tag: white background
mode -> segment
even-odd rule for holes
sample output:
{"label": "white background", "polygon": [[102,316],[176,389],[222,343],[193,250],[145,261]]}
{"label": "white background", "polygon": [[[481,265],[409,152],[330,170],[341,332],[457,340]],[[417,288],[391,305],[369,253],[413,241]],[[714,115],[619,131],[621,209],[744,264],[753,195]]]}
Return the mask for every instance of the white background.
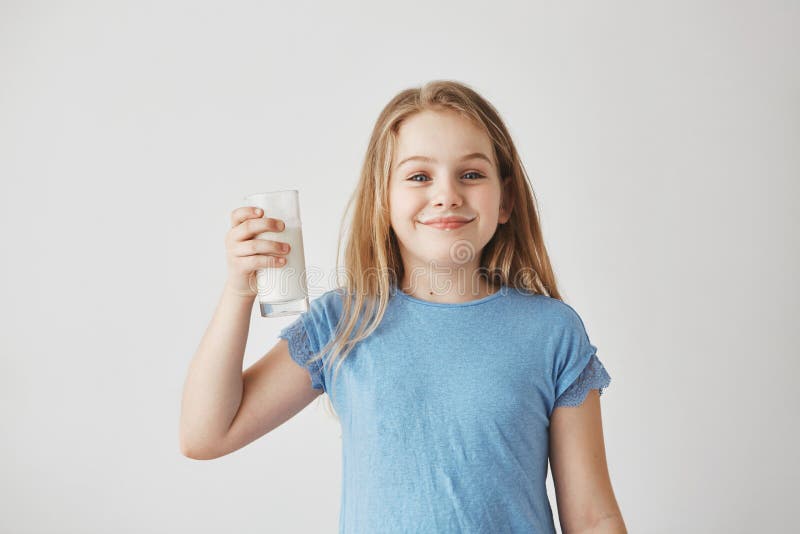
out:
{"label": "white background", "polygon": [[[462,2],[0,2],[0,213],[2,246],[0,368],[0,531],[9,533],[336,532],[341,473],[339,427],[318,401],[270,434],[226,457],[204,463],[180,455],[177,432],[183,379],[219,296],[225,276],[224,239],[231,211],[248,192],[299,188],[307,264],[333,273],[339,222],[358,175],[371,128],[380,110],[396,92],[433,79],[457,79],[475,88],[498,108],[517,143],[540,206],[545,237],[563,296],[581,315],[613,382],[601,399],[610,476],[628,528],[637,533],[740,533],[785,531],[795,524],[798,504],[798,282],[798,184],[800,176],[800,7],[792,1]],[[263,319],[253,314],[245,360],[247,367],[277,342],[277,332],[294,318]],[[328,279],[311,284],[312,299],[333,286]]]}

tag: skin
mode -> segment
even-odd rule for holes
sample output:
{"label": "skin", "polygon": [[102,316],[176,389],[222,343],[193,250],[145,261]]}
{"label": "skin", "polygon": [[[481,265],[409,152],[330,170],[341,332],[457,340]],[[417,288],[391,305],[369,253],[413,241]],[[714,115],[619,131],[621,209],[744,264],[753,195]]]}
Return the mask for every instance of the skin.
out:
{"label": "skin", "polygon": [[[400,288],[411,296],[432,302],[451,303],[463,302],[485,297],[493,292],[486,282],[477,276],[481,251],[493,236],[498,226],[508,221],[510,214],[508,194],[502,185],[491,141],[480,127],[453,111],[434,111],[426,110],[410,117],[401,124],[389,181],[389,196],[391,225],[398,239],[404,267],[404,275]],[[430,216],[462,215],[476,218],[462,227],[448,230],[438,229],[418,222]],[[435,161],[403,161],[412,156],[425,156]],[[463,156],[474,153],[484,154],[488,160],[474,157],[463,161]]]}
{"label": "skin", "polygon": [[612,486],[607,465],[602,424],[599,390],[591,389],[581,405],[574,407],[563,406],[555,408],[550,418],[549,441],[549,458],[556,496],[560,524],[563,533],[606,533],[623,534],[627,532]]}

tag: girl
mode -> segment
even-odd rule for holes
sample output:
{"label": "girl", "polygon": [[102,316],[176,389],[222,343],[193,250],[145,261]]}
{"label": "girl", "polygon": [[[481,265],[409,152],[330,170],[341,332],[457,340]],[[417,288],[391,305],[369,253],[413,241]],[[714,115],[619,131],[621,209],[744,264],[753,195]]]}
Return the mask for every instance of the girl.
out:
{"label": "girl", "polygon": [[184,390],[180,428],[183,455],[207,460],[233,452],[282,424],[324,392],[328,393],[342,426],[343,471],[339,532],[369,533],[402,532],[556,532],[545,483],[550,461],[562,532],[627,532],[611,486],[606,464],[599,398],[610,380],[577,312],[561,300],[545,246],[532,190],[508,130],[494,108],[471,88],[453,81],[437,81],[398,93],[383,109],[373,129],[359,183],[347,207],[354,208],[346,242],[343,283],[310,302],[310,309],[281,331],[277,345],[242,374],[242,362],[254,297],[253,276],[256,268],[280,267],[281,243],[253,238],[263,231],[281,231],[284,223],[248,206],[235,209],[226,241],[229,273],[218,308],[190,366]]}

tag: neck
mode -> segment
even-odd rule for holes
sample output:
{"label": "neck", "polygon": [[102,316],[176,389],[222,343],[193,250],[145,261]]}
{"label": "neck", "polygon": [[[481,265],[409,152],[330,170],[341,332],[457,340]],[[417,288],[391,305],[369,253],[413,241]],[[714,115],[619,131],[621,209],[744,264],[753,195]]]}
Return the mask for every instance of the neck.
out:
{"label": "neck", "polygon": [[444,268],[406,268],[399,289],[408,295],[423,300],[439,303],[460,303],[485,298],[498,290],[490,283],[485,275],[481,275],[479,266],[471,264],[456,267],[452,266]]}

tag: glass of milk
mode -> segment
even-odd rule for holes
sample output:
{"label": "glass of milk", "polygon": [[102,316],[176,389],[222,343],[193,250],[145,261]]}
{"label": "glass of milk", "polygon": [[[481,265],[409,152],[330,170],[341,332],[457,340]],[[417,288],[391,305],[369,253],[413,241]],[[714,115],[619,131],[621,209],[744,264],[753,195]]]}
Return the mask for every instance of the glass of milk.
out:
{"label": "glass of milk", "polygon": [[276,317],[301,313],[308,310],[307,284],[299,205],[298,190],[283,190],[247,195],[244,200],[246,206],[258,207],[263,210],[263,217],[280,219],[285,223],[285,229],[280,232],[265,232],[258,234],[256,238],[288,243],[290,247],[289,253],[284,255],[286,262],[283,266],[259,269],[256,274],[259,308],[262,317]]}

